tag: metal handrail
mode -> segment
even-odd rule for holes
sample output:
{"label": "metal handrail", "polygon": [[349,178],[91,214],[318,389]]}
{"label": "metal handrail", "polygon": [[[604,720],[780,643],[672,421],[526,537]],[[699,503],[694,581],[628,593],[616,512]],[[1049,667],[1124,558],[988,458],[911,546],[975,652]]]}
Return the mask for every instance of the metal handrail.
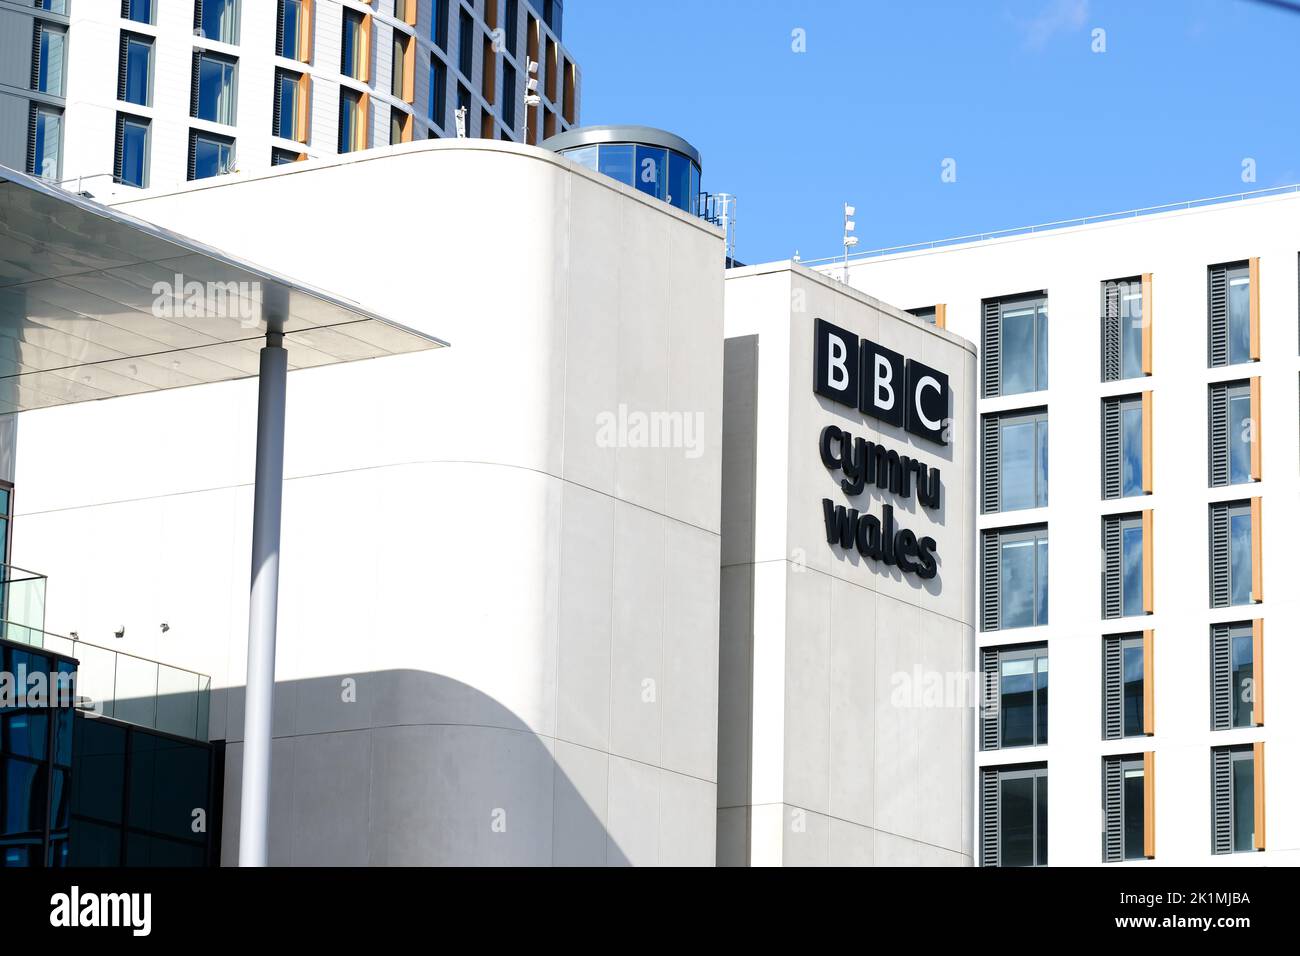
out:
{"label": "metal handrail", "polygon": [[[1288,184],[1251,191],[1183,201],[1116,212],[1004,229],[981,233],[870,250],[850,255],[849,262],[899,252],[942,247],[967,242],[977,242],[997,238],[1045,231],[1155,214],[1163,212],[1196,208],[1200,206],[1239,201],[1264,196],[1300,192],[1300,184]],[[843,256],[835,256],[801,260],[803,265],[812,265],[843,262]]]}

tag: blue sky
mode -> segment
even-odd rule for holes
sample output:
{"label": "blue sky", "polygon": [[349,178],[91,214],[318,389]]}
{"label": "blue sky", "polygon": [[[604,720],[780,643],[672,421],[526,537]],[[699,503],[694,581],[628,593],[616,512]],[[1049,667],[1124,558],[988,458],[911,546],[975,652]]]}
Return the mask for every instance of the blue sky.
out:
{"label": "blue sky", "polygon": [[[748,262],[787,258],[798,248],[805,259],[841,254],[841,203],[855,204],[862,250],[1300,182],[1300,113],[1295,96],[1300,50],[1300,14],[1249,0],[616,0],[566,0],[564,40],[583,70],[582,123],[636,123],[667,128],[694,143],[704,155],[704,189],[738,195],[738,259]],[[941,181],[944,160],[955,160],[956,182]],[[1243,182],[1243,160],[1254,160],[1255,182]],[[794,30],[804,30],[806,52],[794,52]],[[1094,52],[1094,30],[1104,30],[1105,52]]]}

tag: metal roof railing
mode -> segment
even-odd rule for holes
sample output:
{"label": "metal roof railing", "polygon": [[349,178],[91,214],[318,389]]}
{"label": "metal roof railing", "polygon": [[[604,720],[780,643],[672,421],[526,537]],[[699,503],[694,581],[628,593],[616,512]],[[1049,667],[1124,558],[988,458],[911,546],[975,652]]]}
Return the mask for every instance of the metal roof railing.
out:
{"label": "metal roof railing", "polygon": [[[877,249],[852,254],[848,257],[849,262],[897,253],[930,249],[1048,231],[1202,207],[1274,195],[1300,192],[1300,184],[1289,184],[1250,191],[1183,201],[1122,211],[1024,226]],[[802,265],[841,264],[845,261],[842,255],[802,260]]]}

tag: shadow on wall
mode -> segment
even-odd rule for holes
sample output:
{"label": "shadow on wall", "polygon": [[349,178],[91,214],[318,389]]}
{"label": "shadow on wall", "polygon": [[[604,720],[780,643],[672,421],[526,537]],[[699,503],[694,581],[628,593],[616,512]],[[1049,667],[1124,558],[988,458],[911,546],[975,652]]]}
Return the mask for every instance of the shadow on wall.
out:
{"label": "shadow on wall", "polygon": [[[270,865],[478,866],[627,865],[631,863],[605,828],[611,757],[604,752],[537,735],[511,711],[471,686],[441,675],[408,669],[280,682],[276,685],[269,856]],[[221,865],[237,864],[242,760],[243,687],[213,690],[213,728],[227,727]],[[645,825],[658,828],[657,815]]]}

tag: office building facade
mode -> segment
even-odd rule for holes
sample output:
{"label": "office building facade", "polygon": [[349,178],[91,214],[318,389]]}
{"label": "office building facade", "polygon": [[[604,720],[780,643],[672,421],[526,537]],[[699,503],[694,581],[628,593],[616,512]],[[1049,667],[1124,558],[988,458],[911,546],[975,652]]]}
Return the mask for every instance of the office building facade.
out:
{"label": "office building facade", "polygon": [[[1236,201],[871,255],[849,262],[847,281],[979,343],[979,665],[988,689],[979,727],[977,849],[982,865],[1099,864],[1279,864],[1297,861],[1300,715],[1283,682],[1300,662],[1292,640],[1300,608],[1289,585],[1291,539],[1300,520],[1297,290],[1299,195],[1284,192]],[[826,264],[822,271],[844,279],[843,264]]]}
{"label": "office building facade", "polygon": [[[199,0],[172,3],[159,0],[43,0],[35,5],[1,0],[0,25],[6,48],[0,86],[0,137],[6,151],[0,163],[107,198],[138,188],[171,188],[190,180],[428,138],[455,137],[462,121],[465,136],[534,143],[578,124],[581,72],[562,42],[562,4],[557,0]],[[538,105],[525,105],[528,59],[538,63]]]}

